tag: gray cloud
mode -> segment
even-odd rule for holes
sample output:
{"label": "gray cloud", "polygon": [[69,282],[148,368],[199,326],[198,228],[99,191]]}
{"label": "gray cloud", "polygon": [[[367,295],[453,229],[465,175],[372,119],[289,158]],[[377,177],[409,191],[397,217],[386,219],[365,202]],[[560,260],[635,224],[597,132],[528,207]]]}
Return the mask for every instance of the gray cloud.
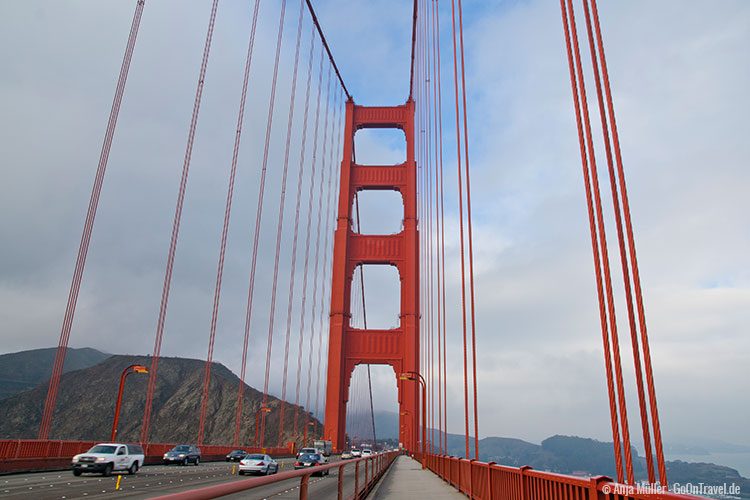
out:
{"label": "gray cloud", "polygon": [[[747,170],[750,146],[746,139],[750,70],[745,62],[750,11],[746,2],[640,2],[601,5],[603,28],[630,191],[664,436],[698,435],[748,443],[749,407],[742,397],[748,375],[750,293]],[[467,2],[467,58],[476,249],[480,434],[541,439],[555,432],[606,438],[610,433],[586,213],[558,6],[550,2]],[[42,1],[0,4],[0,128],[0,263],[0,314],[4,352],[53,345],[57,339],[84,214],[131,13],[131,3],[104,6],[94,2],[56,4]],[[118,352],[150,353],[172,215],[209,3],[184,8],[178,1],[148,3],[108,172],[71,344]],[[220,230],[250,13],[246,1],[222,1],[188,190],[163,353],[204,358]],[[319,1],[319,15],[347,84],[359,103],[400,103],[407,96],[410,2]],[[263,2],[228,251],[216,360],[238,370],[258,173],[270,83],[277,5]],[[272,142],[256,292],[249,383],[262,386],[275,227],[289,87],[296,3],[290,3]],[[450,402],[462,400],[456,199],[447,197]],[[292,148],[273,358],[281,359],[298,148]],[[445,86],[445,171],[450,193],[455,187],[455,153],[451,138],[450,87]],[[401,154],[398,144],[358,138],[357,156],[390,159]],[[375,375],[376,406],[392,411],[396,394],[386,369]],[[450,406],[449,431],[462,431],[462,404]],[[626,330],[622,331],[623,366],[632,371]],[[448,45],[449,18],[443,15],[443,42]],[[306,59],[310,31],[304,31],[302,49]],[[443,50],[446,86],[450,60]],[[375,201],[368,209],[391,210]],[[293,144],[299,144],[301,127],[296,127]],[[301,65],[300,89],[307,74]]]}

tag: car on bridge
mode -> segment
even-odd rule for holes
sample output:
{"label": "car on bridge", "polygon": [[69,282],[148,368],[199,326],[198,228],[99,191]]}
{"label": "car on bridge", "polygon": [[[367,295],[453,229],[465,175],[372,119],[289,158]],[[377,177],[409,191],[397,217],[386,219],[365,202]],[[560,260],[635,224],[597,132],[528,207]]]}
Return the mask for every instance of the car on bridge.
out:
{"label": "car on bridge", "polygon": [[351,453],[354,458],[358,458],[362,456],[362,452],[361,450],[356,448],[352,448],[351,451]]}
{"label": "car on bridge", "polygon": [[180,464],[185,466],[191,463],[198,465],[200,464],[201,452],[197,446],[191,445],[186,445],[177,445],[163,455],[163,461],[164,465],[175,464]]}
{"label": "car on bridge", "polygon": [[320,449],[312,447],[301,448],[296,457],[298,461],[302,455],[309,454],[316,454],[321,456],[323,461],[322,463],[327,463],[328,460],[324,453]]}
{"label": "car on bridge", "polygon": [[226,461],[229,462],[238,462],[248,454],[246,451],[237,449],[239,450],[233,450],[227,455],[226,456]]}
{"label": "car on bridge", "polygon": [[361,453],[361,457],[366,458],[364,457],[369,457],[375,454],[374,453],[371,449],[363,449]]}
{"label": "car on bridge", "polygon": [[[298,457],[294,465],[295,470],[313,467],[325,464],[326,463],[325,458],[322,454],[318,453],[305,453]],[[319,473],[317,473],[321,476],[330,474],[331,471],[327,470]]]}
{"label": "car on bridge", "polygon": [[264,475],[275,474],[279,471],[279,465],[271,456],[264,454],[249,454],[240,460],[239,465],[239,475],[250,474],[260,474]]}
{"label": "car on bridge", "polygon": [[76,455],[72,458],[72,468],[74,476],[79,476],[84,472],[100,473],[108,477],[113,471],[126,471],[130,474],[135,474],[143,463],[145,459],[144,452],[141,446],[128,444],[114,443],[102,443],[96,445],[84,453]]}
{"label": "car on bridge", "polygon": [[345,460],[353,459],[354,457],[351,451],[344,451],[341,455],[340,459]]}

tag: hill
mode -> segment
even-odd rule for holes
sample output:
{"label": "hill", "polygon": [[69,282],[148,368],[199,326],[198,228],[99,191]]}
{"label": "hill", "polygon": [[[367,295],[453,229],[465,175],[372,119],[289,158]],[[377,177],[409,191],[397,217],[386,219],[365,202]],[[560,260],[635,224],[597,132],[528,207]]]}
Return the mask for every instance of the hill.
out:
{"label": "hill", "polygon": [[[109,438],[120,374],[125,367],[135,363],[150,366],[151,357],[115,355],[89,368],[68,372],[62,376],[57,406],[50,435],[51,439],[86,440],[101,440]],[[160,358],[158,376],[154,398],[150,440],[154,442],[195,442],[198,426],[205,361],[190,358]],[[234,434],[235,412],[239,378],[223,365],[214,362],[212,369],[205,437],[205,444],[231,444]],[[47,389],[46,383],[0,401],[0,439],[17,438],[27,439],[36,437]],[[117,439],[124,441],[138,441],[140,433],[148,377],[144,375],[132,375],[127,378]],[[255,416],[262,403],[262,393],[246,385],[244,395],[244,409],[241,436],[241,443],[253,443],[255,432]],[[278,442],[280,399],[269,396],[268,405],[271,409],[266,421],[266,443],[274,447]],[[290,430],[293,426],[294,406],[287,403],[284,418],[286,430],[282,442],[292,439]],[[306,413],[300,408],[300,422]]]}
{"label": "hill", "polygon": [[[44,348],[0,355],[0,401],[13,395],[33,388],[49,380],[57,348]],[[90,348],[68,348],[63,373],[86,368],[97,364],[111,355]]]}

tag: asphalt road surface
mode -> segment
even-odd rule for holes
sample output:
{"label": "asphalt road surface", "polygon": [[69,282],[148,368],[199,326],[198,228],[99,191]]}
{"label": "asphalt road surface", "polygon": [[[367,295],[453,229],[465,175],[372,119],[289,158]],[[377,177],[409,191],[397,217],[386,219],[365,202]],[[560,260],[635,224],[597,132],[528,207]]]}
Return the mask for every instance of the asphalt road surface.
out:
{"label": "asphalt road surface", "polygon": [[[79,477],[73,476],[72,471],[61,471],[0,476],[0,498],[70,499],[126,497],[130,499],[141,499],[234,481],[248,481],[250,476],[232,475],[232,464],[224,462],[204,463],[197,466],[144,466],[134,477],[123,473],[119,491],[115,490],[118,474],[106,477],[85,474]],[[298,498],[300,481],[296,478],[259,487],[226,498],[259,499],[272,499],[277,500]],[[332,469],[329,476],[310,478],[308,490],[310,497],[316,499],[336,498],[338,485],[337,469]],[[345,472],[345,496],[352,496],[354,467],[349,466]],[[280,459],[280,472],[292,469],[293,459]]]}

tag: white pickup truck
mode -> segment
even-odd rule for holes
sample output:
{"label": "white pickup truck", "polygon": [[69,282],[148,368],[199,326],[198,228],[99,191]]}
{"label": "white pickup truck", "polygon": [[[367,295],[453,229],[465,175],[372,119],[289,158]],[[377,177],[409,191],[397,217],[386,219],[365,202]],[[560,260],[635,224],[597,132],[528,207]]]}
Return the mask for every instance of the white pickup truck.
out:
{"label": "white pickup truck", "polygon": [[74,476],[79,476],[84,472],[88,472],[101,473],[105,476],[109,476],[113,471],[126,471],[130,474],[135,474],[143,464],[145,458],[143,448],[138,445],[113,443],[102,443],[96,445],[85,453],[75,455],[72,459],[72,467]]}

